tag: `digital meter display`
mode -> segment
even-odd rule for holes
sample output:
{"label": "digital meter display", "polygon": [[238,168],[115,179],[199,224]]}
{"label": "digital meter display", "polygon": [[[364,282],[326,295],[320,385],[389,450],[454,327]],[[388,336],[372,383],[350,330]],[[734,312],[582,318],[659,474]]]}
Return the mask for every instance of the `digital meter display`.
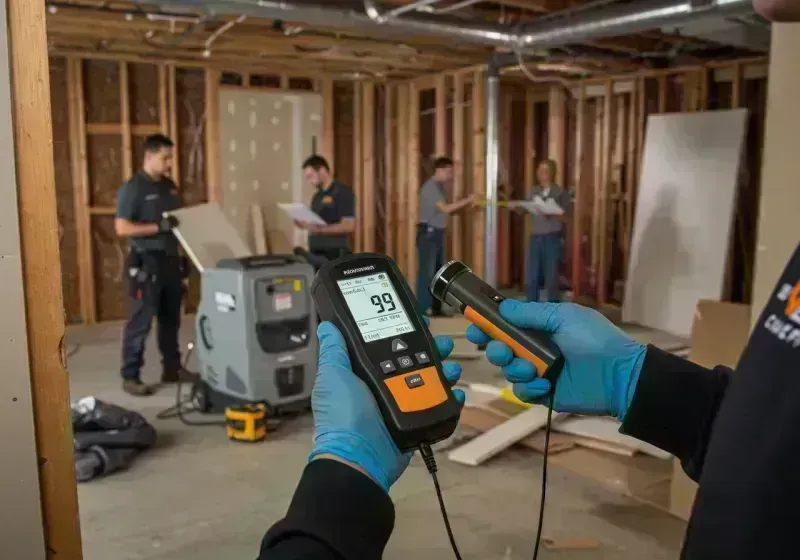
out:
{"label": "digital meter display", "polygon": [[365,342],[369,342],[383,339],[414,331],[414,327],[401,303],[396,291],[386,273],[375,273],[373,274],[337,281],[338,286]]}

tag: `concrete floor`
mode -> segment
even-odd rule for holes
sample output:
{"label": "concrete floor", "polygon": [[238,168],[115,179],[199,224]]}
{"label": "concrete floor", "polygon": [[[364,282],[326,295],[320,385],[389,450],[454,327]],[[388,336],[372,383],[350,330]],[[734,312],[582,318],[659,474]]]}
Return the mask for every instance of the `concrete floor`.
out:
{"label": "concrete floor", "polygon": [[[309,415],[288,422],[264,444],[250,445],[228,442],[221,426],[188,427],[175,420],[155,420],[156,412],[174,403],[173,390],[164,390],[149,399],[133,399],[119,390],[118,365],[120,326],[71,329],[68,335],[72,398],[90,395],[139,411],[152,421],[160,434],[157,447],[140,457],[128,471],[78,486],[85,560],[254,559],[264,530],[283,515],[311,447],[312,420]],[[513,448],[482,468],[467,468],[440,459],[440,477],[453,528],[464,559],[511,560],[531,558],[540,487],[541,455]],[[596,550],[541,551],[539,559],[587,559],[632,560],[676,558],[685,526],[682,522],[660,511],[606,489],[599,484],[553,465],[550,470],[545,525],[545,537],[594,537],[603,544]],[[397,510],[396,528],[385,555],[386,560],[438,560],[452,557],[429,476],[417,459],[391,491]],[[485,361],[464,361],[464,379],[488,381],[496,374]],[[151,340],[144,379],[156,380],[159,370],[159,359]],[[187,343],[191,338],[192,324],[188,321],[181,335]]]}

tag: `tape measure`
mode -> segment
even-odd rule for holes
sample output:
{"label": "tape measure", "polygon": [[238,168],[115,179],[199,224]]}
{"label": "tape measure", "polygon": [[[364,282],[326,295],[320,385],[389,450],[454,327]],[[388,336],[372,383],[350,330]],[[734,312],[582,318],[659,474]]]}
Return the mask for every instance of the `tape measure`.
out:
{"label": "tape measure", "polygon": [[267,435],[266,407],[261,404],[225,408],[225,420],[226,430],[228,438],[235,441],[250,442],[256,442],[264,440]]}

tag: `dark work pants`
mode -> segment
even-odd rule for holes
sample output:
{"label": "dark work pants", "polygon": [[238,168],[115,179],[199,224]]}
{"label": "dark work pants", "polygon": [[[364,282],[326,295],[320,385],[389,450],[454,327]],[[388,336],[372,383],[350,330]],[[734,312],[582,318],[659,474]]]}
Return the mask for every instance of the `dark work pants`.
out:
{"label": "dark work pants", "polygon": [[540,287],[542,279],[547,293],[547,301],[555,302],[559,300],[559,264],[561,260],[562,240],[561,232],[549,234],[539,235],[531,235],[528,252],[526,294],[528,301],[540,301]]}
{"label": "dark work pants", "polygon": [[[144,350],[153,319],[157,317],[157,338],[164,372],[176,372],[181,366],[181,360],[178,336],[181,318],[181,308],[183,289],[179,257],[149,254],[150,266],[156,268],[157,282],[145,284],[139,293],[135,289],[129,290],[129,316],[123,332],[121,376],[125,379],[139,379],[141,369],[144,364]],[[129,282],[135,281],[129,277]]]}
{"label": "dark work pants", "polygon": [[429,308],[435,313],[441,312],[441,303],[430,294],[430,284],[439,269],[444,263],[445,230],[419,225],[417,231],[416,243],[418,254],[418,266],[416,288],[416,296],[418,301],[420,313],[425,313]]}

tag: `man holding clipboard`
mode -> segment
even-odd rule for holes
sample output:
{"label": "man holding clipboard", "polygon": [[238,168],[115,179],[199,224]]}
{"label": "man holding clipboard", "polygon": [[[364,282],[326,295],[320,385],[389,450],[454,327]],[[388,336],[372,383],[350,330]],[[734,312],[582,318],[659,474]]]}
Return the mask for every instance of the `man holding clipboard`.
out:
{"label": "man holding clipboard", "polygon": [[306,178],[316,190],[310,205],[311,210],[324,221],[325,225],[295,220],[295,225],[309,232],[309,249],[308,260],[317,269],[329,260],[334,260],[342,255],[350,252],[349,244],[350,236],[355,230],[355,198],[352,189],[332,177],[327,161],[319,155],[312,155],[303,164],[303,171]]}

